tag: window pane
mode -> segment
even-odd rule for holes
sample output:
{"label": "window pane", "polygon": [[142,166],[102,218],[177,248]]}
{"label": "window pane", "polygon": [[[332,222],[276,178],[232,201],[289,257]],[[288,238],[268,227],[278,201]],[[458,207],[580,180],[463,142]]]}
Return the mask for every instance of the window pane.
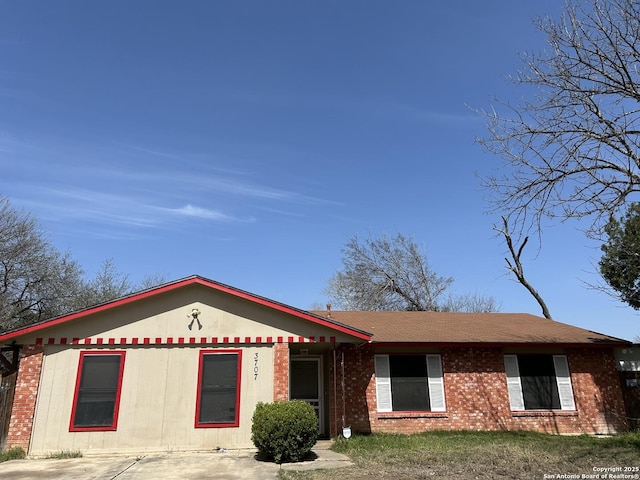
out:
{"label": "window pane", "polygon": [[234,423],[236,418],[236,398],[238,358],[236,354],[209,354],[202,357],[202,373],[200,399],[200,409],[198,423]]}
{"label": "window pane", "polygon": [[525,406],[525,409],[560,409],[560,402],[555,374],[555,369],[552,355],[518,355],[518,363]]}
{"label": "window pane", "polygon": [[82,370],[79,389],[77,393],[77,399],[74,422],[74,427],[113,426],[120,368],[121,355],[85,355],[82,360]]}
{"label": "window pane", "polygon": [[298,360],[291,361],[291,384],[290,399],[303,399],[310,400],[319,398],[318,385],[319,381],[318,376],[318,361]]}
{"label": "window pane", "polygon": [[428,388],[427,367],[425,355],[390,355],[389,359],[391,378],[392,401],[393,411],[430,411],[430,406]]}

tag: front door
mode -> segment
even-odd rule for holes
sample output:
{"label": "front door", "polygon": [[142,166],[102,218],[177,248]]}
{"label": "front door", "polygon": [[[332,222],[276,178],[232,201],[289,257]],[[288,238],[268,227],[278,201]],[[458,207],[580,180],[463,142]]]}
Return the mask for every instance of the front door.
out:
{"label": "front door", "polygon": [[321,357],[292,357],[290,368],[290,399],[295,400],[302,400],[310,404],[314,409],[318,418],[319,424],[319,433],[324,435],[324,414],[322,389],[322,366]]}

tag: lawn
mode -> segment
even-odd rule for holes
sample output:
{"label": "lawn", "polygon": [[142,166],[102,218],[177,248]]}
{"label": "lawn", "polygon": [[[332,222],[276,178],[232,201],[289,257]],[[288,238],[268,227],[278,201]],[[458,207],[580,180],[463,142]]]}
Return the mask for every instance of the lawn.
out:
{"label": "lawn", "polygon": [[355,436],[348,440],[341,439],[335,442],[332,449],[349,456],[356,466],[333,470],[298,471],[280,471],[280,480],[356,479],[361,480],[386,479],[429,479],[433,478],[460,479],[539,479],[590,478],[586,475],[600,475],[599,479],[610,478],[609,473],[593,469],[605,467],[622,467],[616,474],[625,473],[631,476],[618,478],[640,478],[640,433],[625,434],[604,438],[588,436],[560,436],[523,432],[432,432],[416,435],[385,435]]}

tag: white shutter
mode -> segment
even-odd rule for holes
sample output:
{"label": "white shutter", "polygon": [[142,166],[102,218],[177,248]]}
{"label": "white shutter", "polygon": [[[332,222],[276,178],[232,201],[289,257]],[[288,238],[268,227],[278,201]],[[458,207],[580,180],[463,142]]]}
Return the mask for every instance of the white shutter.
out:
{"label": "white shutter", "polygon": [[555,368],[557,384],[561,407],[562,410],[575,410],[575,405],[571,381],[570,374],[568,366],[567,357],[563,355],[554,355],[553,358]]}
{"label": "white shutter", "polygon": [[520,379],[517,355],[505,355],[504,358],[505,366],[505,370],[507,378],[507,383],[510,402],[510,407],[512,411],[525,410],[522,388]]}
{"label": "white shutter", "polygon": [[428,383],[430,402],[431,411],[438,412],[446,411],[443,376],[442,371],[440,355],[427,355]]}
{"label": "white shutter", "polygon": [[389,359],[389,355],[375,355],[376,385],[377,407],[378,412],[392,412],[392,407],[391,382],[390,374]]}

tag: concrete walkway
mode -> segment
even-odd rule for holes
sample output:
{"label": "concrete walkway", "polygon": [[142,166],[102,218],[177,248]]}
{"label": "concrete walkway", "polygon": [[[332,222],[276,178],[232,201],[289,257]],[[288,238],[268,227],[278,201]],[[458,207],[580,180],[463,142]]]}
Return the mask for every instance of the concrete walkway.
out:
{"label": "concrete walkway", "polygon": [[296,470],[303,470],[327,468],[338,468],[352,465],[348,457],[329,450],[330,441],[320,441],[313,449],[312,460],[291,464],[278,465],[270,462],[263,462],[256,460],[256,450],[232,450],[221,452],[189,452],[148,454],[136,457],[128,456],[89,456],[72,459],[36,459],[16,460],[0,463],[0,479],[23,480],[107,480],[180,479],[189,480],[212,479],[241,480],[245,479],[260,480],[272,480],[277,478],[279,469]]}

